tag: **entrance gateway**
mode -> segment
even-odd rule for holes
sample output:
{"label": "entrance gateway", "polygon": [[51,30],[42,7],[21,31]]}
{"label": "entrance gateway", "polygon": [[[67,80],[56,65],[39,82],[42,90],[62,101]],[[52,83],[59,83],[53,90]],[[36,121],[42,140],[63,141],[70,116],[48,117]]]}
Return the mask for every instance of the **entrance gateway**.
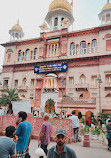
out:
{"label": "entrance gateway", "polygon": [[56,63],[58,64],[43,65],[35,66],[34,69],[34,73],[40,74],[41,72],[41,74],[45,73],[49,73],[46,75],[41,75],[43,76],[42,79],[43,86],[41,88],[41,99],[40,112],[47,112],[45,111],[49,112],[48,105],[46,105],[47,100],[52,99],[55,103],[53,109],[57,114],[57,105],[59,94],[60,93],[59,90],[58,86],[59,82],[58,77],[56,74],[58,71],[60,76],[60,72],[62,72],[62,74],[68,70],[68,64],[66,63]]}

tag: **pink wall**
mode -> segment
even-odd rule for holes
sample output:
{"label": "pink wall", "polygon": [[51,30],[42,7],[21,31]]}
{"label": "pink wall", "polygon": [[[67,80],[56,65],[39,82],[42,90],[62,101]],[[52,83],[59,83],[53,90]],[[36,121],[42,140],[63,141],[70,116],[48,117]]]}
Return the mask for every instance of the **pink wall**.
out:
{"label": "pink wall", "polygon": [[[51,140],[54,141],[55,139],[57,129],[61,128],[65,130],[67,135],[67,143],[71,143],[73,140],[73,135],[71,125],[71,120],[67,119],[63,119],[51,118],[50,121],[52,125],[52,127]],[[29,121],[32,125],[32,138],[37,139],[40,131],[43,120],[43,118],[39,118],[31,116],[30,118],[30,115],[27,119],[27,121]],[[3,135],[4,135],[5,131],[5,128],[10,125],[12,125],[16,127],[17,127],[16,124],[16,118],[17,120],[16,116],[3,116],[1,117],[0,115],[0,134]]]}

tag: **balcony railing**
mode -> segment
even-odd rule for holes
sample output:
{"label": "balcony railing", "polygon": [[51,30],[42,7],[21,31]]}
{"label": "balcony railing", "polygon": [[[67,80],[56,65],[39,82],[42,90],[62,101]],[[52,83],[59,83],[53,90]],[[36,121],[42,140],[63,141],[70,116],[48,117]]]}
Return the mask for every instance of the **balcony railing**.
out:
{"label": "balcony railing", "polygon": [[45,92],[58,92],[58,89],[56,88],[42,88],[42,92],[44,93]]}
{"label": "balcony railing", "polygon": [[87,90],[89,88],[89,84],[85,83],[83,84],[74,84],[74,88],[77,90],[82,89]]}
{"label": "balcony railing", "polygon": [[96,104],[96,99],[94,98],[85,99],[83,98],[78,98],[68,97],[64,97],[63,100],[64,105],[66,102],[66,104],[69,103],[73,104],[72,103],[74,104],[76,103],[83,104]]}
{"label": "balcony railing", "polygon": [[27,91],[28,90],[28,86],[18,86],[18,88],[17,89],[21,91]]}
{"label": "balcony railing", "polygon": [[111,88],[111,82],[106,82],[105,84],[105,88]]}

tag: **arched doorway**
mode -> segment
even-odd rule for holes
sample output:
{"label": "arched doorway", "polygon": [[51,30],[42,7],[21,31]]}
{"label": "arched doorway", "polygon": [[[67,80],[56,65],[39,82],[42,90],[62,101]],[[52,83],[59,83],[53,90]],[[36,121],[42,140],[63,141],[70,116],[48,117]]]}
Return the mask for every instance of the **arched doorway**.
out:
{"label": "arched doorway", "polygon": [[88,123],[88,119],[91,119],[92,115],[93,117],[94,115],[92,111],[87,111],[86,114],[86,126]]}
{"label": "arched doorway", "polygon": [[50,113],[51,113],[55,112],[55,108],[54,104],[55,104],[54,100],[50,98],[50,99],[47,100],[45,104],[45,112]]}

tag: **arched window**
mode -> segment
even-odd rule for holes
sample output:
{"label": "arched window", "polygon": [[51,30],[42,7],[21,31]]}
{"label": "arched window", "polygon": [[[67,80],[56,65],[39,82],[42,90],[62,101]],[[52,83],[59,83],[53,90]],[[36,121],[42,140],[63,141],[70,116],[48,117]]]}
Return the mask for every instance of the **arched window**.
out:
{"label": "arched window", "polygon": [[11,53],[8,53],[7,58],[7,62],[10,62],[11,60]]}
{"label": "arched window", "polygon": [[107,13],[106,16],[106,22],[107,22],[111,21],[110,17],[110,13]]}
{"label": "arched window", "polygon": [[61,25],[62,27],[62,23],[64,19],[62,16],[61,21]]}
{"label": "arched window", "polygon": [[52,54],[54,54],[54,45],[52,45]]}
{"label": "arched window", "polygon": [[80,54],[86,54],[86,41],[82,41],[80,45]]}
{"label": "arched window", "polygon": [[92,53],[96,53],[97,49],[97,41],[98,40],[94,39],[92,41]]}
{"label": "arched window", "polygon": [[26,61],[29,60],[30,56],[30,50],[28,49],[26,50],[25,59]]}
{"label": "arched window", "polygon": [[70,55],[74,55],[75,53],[75,43],[73,41],[70,46]]}
{"label": "arched window", "polygon": [[54,26],[58,26],[58,19],[57,16],[54,20]]}
{"label": "arched window", "polygon": [[38,49],[36,47],[34,50],[34,60],[38,58],[37,57]]}
{"label": "arched window", "polygon": [[111,97],[111,93],[110,93],[105,96],[106,97]]}
{"label": "arched window", "polygon": [[105,83],[107,84],[111,84],[111,74],[107,74],[105,77]]}
{"label": "arched window", "polygon": [[20,61],[21,60],[22,52],[23,51],[19,50],[18,55],[18,61]]}
{"label": "arched window", "polygon": [[22,82],[22,86],[26,86],[26,83],[27,79],[25,77]]}
{"label": "arched window", "polygon": [[80,77],[80,83],[81,85],[85,84],[85,82],[86,78],[84,74],[83,73]]}

